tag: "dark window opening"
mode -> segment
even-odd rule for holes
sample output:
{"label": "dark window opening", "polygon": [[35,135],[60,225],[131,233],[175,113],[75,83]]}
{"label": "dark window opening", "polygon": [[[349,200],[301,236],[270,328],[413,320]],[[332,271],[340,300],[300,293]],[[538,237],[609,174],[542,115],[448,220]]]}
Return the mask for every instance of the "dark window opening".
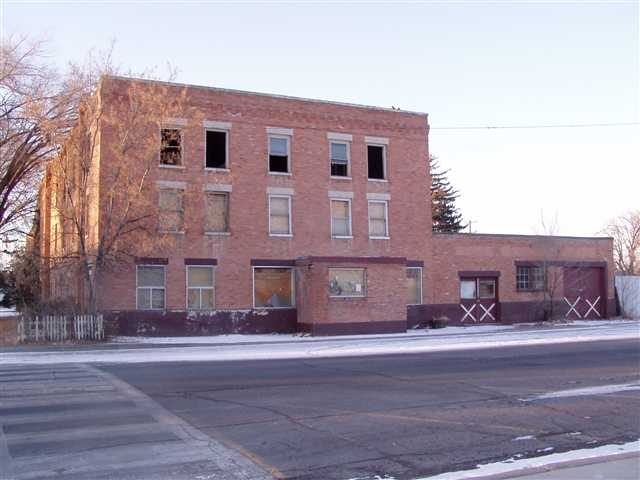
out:
{"label": "dark window opening", "polygon": [[269,171],[279,173],[289,173],[289,139],[284,137],[269,137]]}
{"label": "dark window opening", "polygon": [[178,166],[182,164],[181,145],[181,133],[179,129],[166,128],[161,130],[161,147],[160,162],[164,165],[169,165]]}
{"label": "dark window opening", "polygon": [[384,164],[384,146],[367,145],[368,159],[368,179],[385,179]]}
{"label": "dark window opening", "polygon": [[344,176],[344,177],[348,176],[348,165],[344,164],[338,164],[332,163],[331,166],[331,175],[334,176]]}
{"label": "dark window opening", "polygon": [[206,168],[227,168],[227,132],[219,131],[206,131]]}

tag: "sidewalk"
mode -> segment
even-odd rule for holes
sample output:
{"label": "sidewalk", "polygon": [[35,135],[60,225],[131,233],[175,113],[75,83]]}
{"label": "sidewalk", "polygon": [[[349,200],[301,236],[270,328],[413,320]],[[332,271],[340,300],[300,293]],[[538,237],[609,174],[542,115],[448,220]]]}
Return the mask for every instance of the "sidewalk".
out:
{"label": "sidewalk", "polygon": [[545,472],[509,478],[524,480],[594,480],[598,479],[607,480],[636,480],[640,478],[640,453],[623,458],[615,457],[612,459],[603,460],[598,462],[580,466],[562,467]]}
{"label": "sidewalk", "polygon": [[261,360],[402,354],[540,345],[613,340],[640,340],[640,321],[575,322],[571,325],[538,327],[534,325],[522,326],[497,325],[462,327],[452,327],[436,330],[415,330],[405,333],[385,335],[367,335],[343,337],[311,337],[296,335],[227,335],[212,337],[182,337],[170,338],[118,337],[113,343],[84,345],[22,346],[0,348],[0,363],[8,364],[23,363],[35,364],[58,363],[130,363],[155,362]]}

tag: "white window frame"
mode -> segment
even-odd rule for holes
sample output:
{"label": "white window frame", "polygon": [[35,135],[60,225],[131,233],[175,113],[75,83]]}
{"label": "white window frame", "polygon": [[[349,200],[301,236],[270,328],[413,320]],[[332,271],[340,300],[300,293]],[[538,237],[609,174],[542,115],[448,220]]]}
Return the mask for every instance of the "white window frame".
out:
{"label": "white window frame", "polygon": [[[150,310],[159,311],[166,310],[166,269],[166,265],[148,264],[136,264],[136,279],[135,300],[136,310]],[[141,267],[162,267],[163,271],[163,302],[164,308],[153,308],[152,291],[154,289],[159,289],[159,287],[139,287],[138,282],[138,269]],[[146,289],[150,290],[150,307],[141,309],[138,304],[138,289]]]}
{"label": "white window frame", "polygon": [[[389,200],[368,200],[368,214],[369,236],[370,239],[380,239],[385,240],[390,239],[389,224]],[[385,236],[379,236],[371,235],[371,218],[370,211],[371,213],[370,205],[373,203],[380,203],[384,204],[385,220]]]}
{"label": "white window frame", "polygon": [[[253,265],[252,268],[252,303],[254,309],[262,309],[271,310],[288,309],[295,308],[296,306],[295,276],[295,271],[294,267],[288,266],[267,266]],[[290,271],[291,291],[291,296],[292,302],[291,306],[279,307],[256,306],[255,300],[255,270],[258,269],[287,269]]]}
{"label": "white window frame", "polygon": [[[351,142],[347,140],[329,139],[329,173],[331,179],[342,180],[352,180],[351,161],[351,157],[350,152],[351,148]],[[331,148],[332,144],[342,144],[346,145],[347,159],[347,176],[335,176],[331,174],[332,159],[332,155]]]}
{"label": "white window frame", "polygon": [[[269,236],[274,237],[293,237],[292,224],[292,195],[280,194],[268,194],[268,231]],[[285,234],[279,233],[272,233],[271,228],[271,198],[286,198],[288,201],[288,221],[289,219],[288,232],[290,232]]]}
{"label": "white window frame", "polygon": [[[158,164],[159,168],[176,169],[185,169],[186,157],[184,142],[184,129],[185,125],[164,124],[166,125],[161,125],[158,131],[159,133],[160,147],[158,150]],[[166,129],[171,130],[178,130],[180,133],[180,141],[181,163],[180,165],[171,165],[162,163],[162,130]]]}
{"label": "white window frame", "polygon": [[[367,177],[368,181],[373,182],[381,182],[385,183],[388,182],[387,156],[387,145],[382,143],[366,142],[367,156]],[[368,163],[368,147],[370,146],[377,147],[381,147],[383,151],[382,156],[383,154],[383,179],[375,179],[369,178]]]}
{"label": "white window frame", "polygon": [[[230,129],[209,127],[204,127],[204,156],[203,160],[204,164],[204,168],[206,171],[221,172],[230,172],[229,144],[230,138]],[[218,132],[225,133],[225,168],[213,167],[207,167],[207,143],[206,139],[208,131],[214,132]]]}
{"label": "white window frame", "polygon": [[[292,135],[283,134],[277,133],[267,133],[267,172],[269,175],[292,176],[292,164],[291,149]],[[276,138],[285,139],[287,142],[287,172],[272,172],[270,169],[270,162],[269,158],[271,154],[270,152],[271,138]]]}
{"label": "white window frame", "polygon": [[[216,306],[216,270],[215,265],[201,265],[191,264],[189,265],[185,265],[185,295],[185,306],[186,310],[191,311],[209,311],[209,309],[202,309],[202,292],[200,292],[200,308],[195,309],[189,307],[189,289],[208,290],[213,290],[213,305],[211,310],[215,310]],[[203,268],[203,267],[212,269],[212,277],[213,283],[212,287],[189,287],[189,271],[188,273],[190,267],[194,267]]]}
{"label": "white window frame", "polygon": [[407,267],[406,270],[419,270],[420,276],[419,274],[420,284],[420,303],[416,304],[412,303],[408,303],[408,305],[420,305],[424,304],[423,289],[423,267]]}
{"label": "white window frame", "polygon": [[[331,280],[330,270],[361,270],[363,273],[363,284],[362,282],[363,290],[362,295],[331,295],[330,290],[329,291],[328,297],[334,299],[364,298],[368,298],[367,269],[363,267],[328,267],[327,271],[329,278],[330,282]],[[328,284],[326,288],[329,288]]]}
{"label": "white window frame", "polygon": [[[350,198],[330,197],[330,220],[331,238],[340,239],[353,239],[352,220],[352,201]],[[333,201],[342,201],[348,203],[349,225],[349,235],[334,235],[333,228]]]}

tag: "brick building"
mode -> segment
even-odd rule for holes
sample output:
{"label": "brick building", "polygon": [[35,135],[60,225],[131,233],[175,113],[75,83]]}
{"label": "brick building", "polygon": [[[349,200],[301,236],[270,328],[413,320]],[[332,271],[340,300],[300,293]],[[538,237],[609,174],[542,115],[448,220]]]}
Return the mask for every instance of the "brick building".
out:
{"label": "brick building", "polygon": [[[126,159],[130,177],[144,168],[144,194],[151,214],[144,242],[135,232],[124,240],[127,252],[97,274],[97,309],[108,313],[123,334],[146,334],[308,331],[315,334],[397,332],[427,322],[437,316],[446,316],[451,323],[532,321],[544,318],[553,304],[555,316],[603,317],[613,313],[612,241],[608,238],[579,238],[431,233],[427,114],[186,85],[106,77],[94,99],[103,113],[95,127],[79,133],[96,140],[90,156],[90,188],[85,191],[88,244],[98,248],[115,203],[124,208],[127,187],[112,198],[114,171],[122,178],[118,157]],[[43,296],[85,304],[87,292],[81,271],[61,259],[79,243],[60,206],[67,199],[59,180],[62,164],[74,161],[63,154],[48,170],[41,190],[39,248],[43,258]],[[142,128],[128,132],[151,145],[151,153],[119,157],[113,146],[122,144],[122,136],[109,119],[127,117],[132,88],[163,88],[157,100],[172,107],[146,115]]]}

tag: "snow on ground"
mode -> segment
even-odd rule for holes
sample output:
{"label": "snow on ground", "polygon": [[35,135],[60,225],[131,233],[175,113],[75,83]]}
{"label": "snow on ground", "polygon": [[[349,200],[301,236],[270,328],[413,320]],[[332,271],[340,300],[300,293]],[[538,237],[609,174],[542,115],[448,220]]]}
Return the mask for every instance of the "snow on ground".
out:
{"label": "snow on ground", "polygon": [[[613,459],[617,456],[640,452],[640,440],[619,445],[615,444],[560,453],[556,453],[530,458],[524,458],[520,459],[510,458],[504,461],[490,464],[477,465],[477,469],[446,473],[417,480],[459,480],[486,477],[494,474],[497,478],[500,474],[511,473],[519,476],[534,472],[542,468],[546,470],[559,467],[579,460],[584,461],[590,459],[595,461],[599,458]],[[550,447],[541,451],[550,451]]]}
{"label": "snow on ground", "polygon": [[635,383],[621,384],[605,385],[593,387],[572,389],[550,392],[525,399],[525,401],[574,397],[581,396],[606,395],[612,393],[628,391],[640,390],[640,383]]}
{"label": "snow on ground", "polygon": [[183,344],[172,346],[134,345],[128,349],[124,344],[100,346],[95,349],[80,349],[52,347],[46,350],[28,350],[14,351],[6,348],[0,355],[0,364],[93,363],[125,363],[191,361],[219,361],[315,358],[416,353],[555,344],[604,340],[640,339],[640,322],[617,322],[600,326],[575,326],[560,328],[532,328],[526,329],[509,327],[502,330],[478,330],[486,327],[476,327],[467,333],[444,334],[448,331],[459,332],[461,327],[450,327],[435,335],[431,329],[425,332],[380,336],[368,336],[313,338],[285,335],[247,336],[233,335],[210,338],[211,344],[187,345],[195,338],[182,336],[177,342]]}

